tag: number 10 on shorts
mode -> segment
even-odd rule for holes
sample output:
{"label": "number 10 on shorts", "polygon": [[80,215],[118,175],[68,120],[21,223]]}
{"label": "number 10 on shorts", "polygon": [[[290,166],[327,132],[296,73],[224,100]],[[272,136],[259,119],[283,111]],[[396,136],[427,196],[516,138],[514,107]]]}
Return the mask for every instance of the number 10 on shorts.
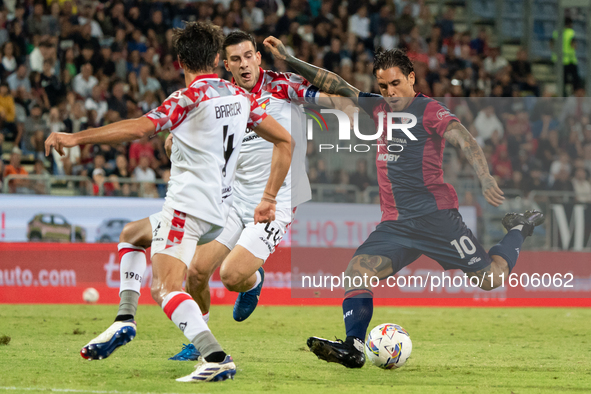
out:
{"label": "number 10 on shorts", "polygon": [[476,251],[476,247],[470,238],[464,235],[464,236],[460,237],[459,242],[456,240],[451,241],[450,244],[454,246],[462,259],[467,255],[473,255]]}

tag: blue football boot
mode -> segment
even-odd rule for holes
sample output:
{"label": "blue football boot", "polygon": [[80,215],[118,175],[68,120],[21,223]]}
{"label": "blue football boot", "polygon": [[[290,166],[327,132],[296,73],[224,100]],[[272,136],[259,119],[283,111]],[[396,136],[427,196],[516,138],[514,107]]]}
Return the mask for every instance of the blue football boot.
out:
{"label": "blue football boot", "polygon": [[188,345],[183,344],[183,349],[179,353],[174,356],[169,358],[169,360],[178,361],[196,361],[199,359],[200,353],[191,342],[190,344],[186,344]]}
{"label": "blue football boot", "polygon": [[247,292],[241,292],[238,297],[235,303],[233,311],[233,319],[239,322],[243,321],[249,317],[253,312],[257,306],[263,285],[264,281],[264,271],[261,266],[258,270],[261,277],[261,281],[258,286],[251,290]]}

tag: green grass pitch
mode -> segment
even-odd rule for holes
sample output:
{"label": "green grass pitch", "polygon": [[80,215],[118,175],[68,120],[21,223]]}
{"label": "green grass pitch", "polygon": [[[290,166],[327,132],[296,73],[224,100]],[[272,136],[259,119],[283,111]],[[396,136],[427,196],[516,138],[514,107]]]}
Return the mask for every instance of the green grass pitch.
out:
{"label": "green grass pitch", "polygon": [[218,305],[212,309],[210,327],[227,352],[234,357],[238,370],[235,380],[216,383],[176,383],[174,379],[192,372],[194,362],[168,362],[168,357],[178,352],[186,339],[157,306],[140,306],[137,317],[138,337],[103,361],[86,361],[79,356],[80,348],[111,324],[117,306],[77,305],[0,305],[0,339],[4,334],[12,339],[7,345],[0,344],[0,393],[55,391],[61,392],[202,393],[240,393],[251,392],[312,393],[522,393],[591,392],[591,348],[589,332],[591,309],[563,308],[376,308],[370,328],[385,322],[401,324],[411,334],[413,352],[407,364],[402,369],[385,371],[369,365],[356,371],[321,361],[308,351],[305,343],[307,336],[344,337],[341,307],[259,307],[249,320],[239,323],[233,321],[231,307]]}

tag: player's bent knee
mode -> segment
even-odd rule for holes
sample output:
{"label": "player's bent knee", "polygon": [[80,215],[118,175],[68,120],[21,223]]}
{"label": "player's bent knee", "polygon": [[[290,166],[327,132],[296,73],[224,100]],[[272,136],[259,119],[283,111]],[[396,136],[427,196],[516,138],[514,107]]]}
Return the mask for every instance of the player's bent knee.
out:
{"label": "player's bent knee", "polygon": [[[119,238],[119,242],[123,242],[148,248],[151,244],[151,226],[143,218],[143,220],[127,223],[124,227],[121,233]],[[146,229],[145,226],[147,224],[150,228],[150,229]]]}
{"label": "player's bent knee", "polygon": [[189,282],[192,291],[196,290],[198,291],[204,289],[208,284],[209,278],[212,274],[210,272],[206,272],[192,265],[188,268],[187,275],[187,283],[189,288]]}
{"label": "player's bent knee", "polygon": [[222,282],[227,289],[231,291],[238,291],[237,289],[242,283],[245,279],[239,272],[228,270],[223,265],[220,269],[220,278]]}

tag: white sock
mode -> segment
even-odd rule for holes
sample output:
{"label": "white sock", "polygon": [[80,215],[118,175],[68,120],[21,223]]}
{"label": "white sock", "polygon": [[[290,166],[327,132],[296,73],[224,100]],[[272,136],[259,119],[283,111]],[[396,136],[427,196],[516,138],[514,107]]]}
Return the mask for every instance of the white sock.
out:
{"label": "white sock", "polygon": [[256,278],[256,280],[253,286],[248,291],[252,290],[258,286],[261,282],[262,280],[260,272],[257,270],[255,274]]}
{"label": "white sock", "polygon": [[139,294],[147,264],[144,248],[123,242],[118,244],[118,248],[120,260],[120,293],[125,290],[131,290],[136,292]]}
{"label": "white sock", "polygon": [[199,334],[206,331],[210,331],[205,321],[197,304],[187,292],[170,292],[163,300],[162,307],[167,316],[179,327],[186,337],[191,341]]}
{"label": "white sock", "polygon": [[210,314],[208,311],[207,313],[202,315],[202,317],[206,324],[208,324],[209,320]]}
{"label": "white sock", "polygon": [[523,225],[521,224],[516,226],[512,228],[510,229],[512,230],[517,230],[521,231],[523,229]]}

